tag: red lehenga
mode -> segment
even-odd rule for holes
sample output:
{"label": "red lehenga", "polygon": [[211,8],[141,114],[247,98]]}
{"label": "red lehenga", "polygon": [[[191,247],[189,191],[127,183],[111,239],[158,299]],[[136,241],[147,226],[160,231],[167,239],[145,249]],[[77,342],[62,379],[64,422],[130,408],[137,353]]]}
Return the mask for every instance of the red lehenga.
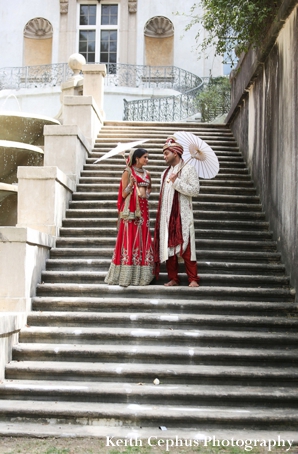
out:
{"label": "red lehenga", "polygon": [[[121,181],[118,196],[119,229],[112,261],[107,275],[104,282],[111,285],[119,285],[125,287],[131,285],[138,286],[142,286],[150,284],[154,277],[153,270],[153,250],[152,241],[150,233],[150,224],[148,204],[147,198],[139,197],[136,186],[133,190],[124,200],[122,197],[122,183]],[[148,187],[150,183],[149,177],[146,170],[142,176],[135,172],[130,168],[125,169],[132,173],[136,180],[138,186],[143,186]]]}

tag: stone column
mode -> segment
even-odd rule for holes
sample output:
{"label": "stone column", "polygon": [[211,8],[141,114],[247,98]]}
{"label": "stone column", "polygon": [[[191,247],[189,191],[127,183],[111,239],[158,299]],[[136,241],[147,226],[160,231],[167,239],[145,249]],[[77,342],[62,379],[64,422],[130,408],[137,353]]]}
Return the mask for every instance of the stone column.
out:
{"label": "stone column", "polygon": [[100,115],[104,118],[104,112],[103,108],[104,100],[104,78],[106,75],[106,66],[103,64],[92,64],[88,65],[82,65],[82,71],[84,76],[83,89],[83,96],[92,96],[94,99],[99,111]]}
{"label": "stone column", "polygon": [[76,185],[74,180],[68,177],[57,167],[19,167],[17,175],[19,183],[18,186],[18,222],[17,227],[24,227],[34,229],[54,236],[58,236],[60,227],[73,192],[75,191]]}
{"label": "stone column", "polygon": [[52,236],[28,228],[0,227],[0,308],[0,312],[19,312],[31,310],[31,298],[35,295],[37,283],[40,283],[41,272],[45,267],[45,263],[49,255],[50,248],[55,245],[55,240]]}
{"label": "stone column", "polygon": [[[80,175],[87,158],[91,152],[91,148],[89,143],[86,138],[86,134],[91,137],[91,133],[89,131],[85,131],[85,136],[77,126],[73,124],[74,125],[66,125],[56,126],[46,125],[44,128],[44,166],[56,166],[71,179],[77,183],[79,182]],[[81,101],[83,97],[71,97],[69,98]],[[80,111],[81,115],[84,120],[85,117],[85,112]],[[86,115],[89,120],[91,115]],[[89,121],[88,126],[90,131],[90,123]],[[66,113],[68,113],[68,109],[66,109]]]}

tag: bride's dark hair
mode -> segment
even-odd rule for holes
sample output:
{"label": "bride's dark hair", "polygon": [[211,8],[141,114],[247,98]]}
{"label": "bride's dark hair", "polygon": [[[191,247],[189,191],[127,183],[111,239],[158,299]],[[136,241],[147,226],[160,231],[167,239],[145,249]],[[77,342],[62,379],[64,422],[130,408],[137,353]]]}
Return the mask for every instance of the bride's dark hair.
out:
{"label": "bride's dark hair", "polygon": [[148,153],[146,149],[141,148],[137,148],[139,149],[136,149],[133,155],[132,161],[132,165],[134,165],[136,162],[136,158],[140,158],[141,157],[145,154]]}

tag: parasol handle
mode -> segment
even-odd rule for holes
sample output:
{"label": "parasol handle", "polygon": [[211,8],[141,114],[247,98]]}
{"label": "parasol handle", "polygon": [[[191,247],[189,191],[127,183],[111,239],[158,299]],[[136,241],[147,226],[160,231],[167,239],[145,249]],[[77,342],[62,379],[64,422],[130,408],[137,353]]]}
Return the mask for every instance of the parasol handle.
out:
{"label": "parasol handle", "polygon": [[[140,193],[139,187],[137,185],[136,187],[138,196],[140,197],[141,194]],[[126,163],[125,153],[126,152],[120,154],[123,156],[123,157]]]}
{"label": "parasol handle", "polygon": [[[178,175],[180,171],[181,173],[181,170],[193,159],[192,155],[188,160],[184,162],[184,163],[178,171],[177,173]],[[167,179],[167,183],[171,182],[170,181],[170,179]]]}

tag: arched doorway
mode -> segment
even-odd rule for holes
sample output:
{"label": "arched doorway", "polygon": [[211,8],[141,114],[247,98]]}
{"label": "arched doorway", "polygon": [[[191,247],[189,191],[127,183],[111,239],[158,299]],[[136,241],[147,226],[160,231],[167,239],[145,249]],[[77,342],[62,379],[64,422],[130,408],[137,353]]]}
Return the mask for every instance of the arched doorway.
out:
{"label": "arched doorway", "polygon": [[39,17],[31,20],[27,23],[24,29],[24,66],[44,65],[52,63],[52,44],[53,28],[50,22],[43,18]]}
{"label": "arched doorway", "polygon": [[172,23],[168,18],[161,16],[156,16],[147,21],[144,28],[145,44],[145,64],[149,66],[173,66],[174,46],[174,27]]}

